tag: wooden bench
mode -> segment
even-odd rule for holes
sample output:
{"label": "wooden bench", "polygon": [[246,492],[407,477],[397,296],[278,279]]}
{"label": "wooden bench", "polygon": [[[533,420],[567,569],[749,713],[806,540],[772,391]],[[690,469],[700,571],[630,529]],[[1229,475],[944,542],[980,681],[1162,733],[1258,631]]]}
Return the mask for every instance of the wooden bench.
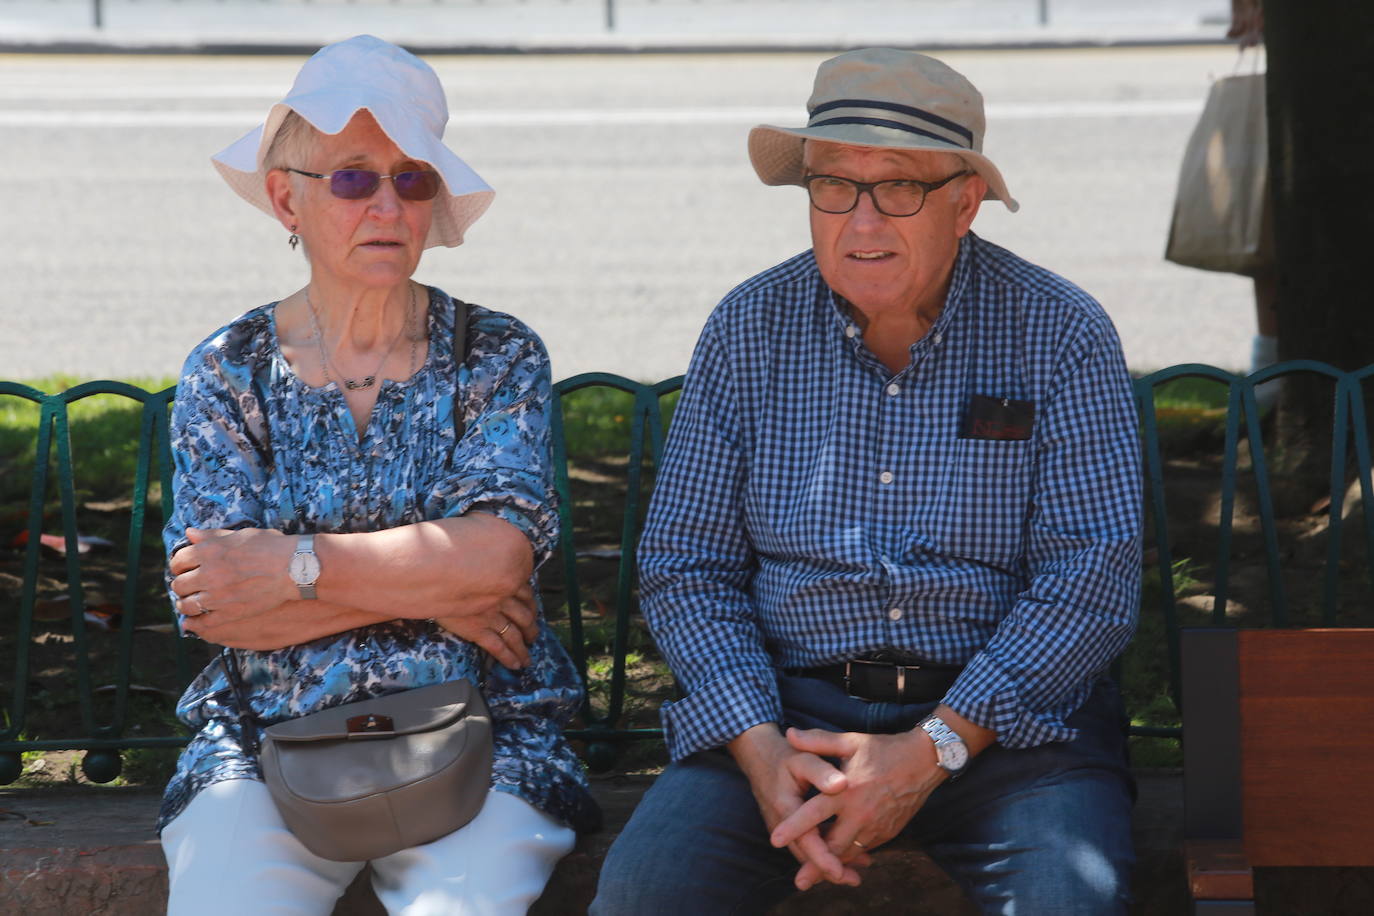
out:
{"label": "wooden bench", "polygon": [[1184,716],[1186,871],[1196,916],[1229,916],[1254,912],[1255,867],[1374,867],[1374,648],[1374,629],[1239,630],[1231,628],[1186,628],[1182,631]]}

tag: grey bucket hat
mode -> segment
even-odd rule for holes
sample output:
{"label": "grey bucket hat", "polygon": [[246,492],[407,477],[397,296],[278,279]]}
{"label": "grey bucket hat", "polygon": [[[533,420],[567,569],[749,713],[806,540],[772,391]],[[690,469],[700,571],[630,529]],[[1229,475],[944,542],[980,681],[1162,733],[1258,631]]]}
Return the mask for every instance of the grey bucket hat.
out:
{"label": "grey bucket hat", "polygon": [[803,145],[806,140],[821,140],[857,146],[956,153],[988,183],[985,199],[1002,201],[1013,213],[1020,208],[996,166],[982,152],[985,123],[983,97],[965,77],[936,59],[914,52],[883,48],[850,51],[821,63],[808,104],[809,124],[798,129],[759,124],[749,134],[749,156],[758,175],[768,185],[800,185],[804,176]]}

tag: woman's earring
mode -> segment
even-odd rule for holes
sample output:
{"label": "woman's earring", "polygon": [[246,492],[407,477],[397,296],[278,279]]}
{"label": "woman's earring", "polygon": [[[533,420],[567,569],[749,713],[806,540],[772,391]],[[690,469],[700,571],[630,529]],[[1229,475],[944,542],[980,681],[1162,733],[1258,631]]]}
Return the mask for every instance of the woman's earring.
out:
{"label": "woman's earring", "polygon": [[296,228],[294,225],[291,229],[291,233],[288,239],[288,246],[294,251],[298,246],[300,241],[298,236],[296,233]]}

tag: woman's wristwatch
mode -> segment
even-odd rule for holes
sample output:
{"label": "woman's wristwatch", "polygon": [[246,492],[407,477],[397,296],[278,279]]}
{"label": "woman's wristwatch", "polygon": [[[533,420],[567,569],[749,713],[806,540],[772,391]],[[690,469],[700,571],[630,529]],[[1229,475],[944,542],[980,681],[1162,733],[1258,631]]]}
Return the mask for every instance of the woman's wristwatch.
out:
{"label": "woman's wristwatch", "polygon": [[968,749],[962,738],[939,717],[933,714],[920,721],[919,726],[933,740],[937,756],[937,764],[949,774],[951,778],[956,778],[964,772],[969,761]]}
{"label": "woman's wristwatch", "polygon": [[312,600],[317,598],[315,586],[320,574],[321,568],[319,559],[313,548],[313,534],[300,535],[288,567],[289,576],[297,587],[301,599]]}

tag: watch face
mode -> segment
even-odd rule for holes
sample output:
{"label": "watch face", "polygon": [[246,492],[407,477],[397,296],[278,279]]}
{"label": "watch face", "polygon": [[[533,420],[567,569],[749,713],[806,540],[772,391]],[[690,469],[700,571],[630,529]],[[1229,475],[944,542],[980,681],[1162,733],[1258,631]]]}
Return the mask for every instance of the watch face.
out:
{"label": "watch face", "polygon": [[289,566],[289,574],[294,583],[298,585],[313,585],[318,578],[320,570],[320,564],[317,556],[312,553],[294,553]]}
{"label": "watch face", "polygon": [[968,761],[967,749],[962,741],[955,741],[937,747],[941,767],[953,771],[963,770]]}

